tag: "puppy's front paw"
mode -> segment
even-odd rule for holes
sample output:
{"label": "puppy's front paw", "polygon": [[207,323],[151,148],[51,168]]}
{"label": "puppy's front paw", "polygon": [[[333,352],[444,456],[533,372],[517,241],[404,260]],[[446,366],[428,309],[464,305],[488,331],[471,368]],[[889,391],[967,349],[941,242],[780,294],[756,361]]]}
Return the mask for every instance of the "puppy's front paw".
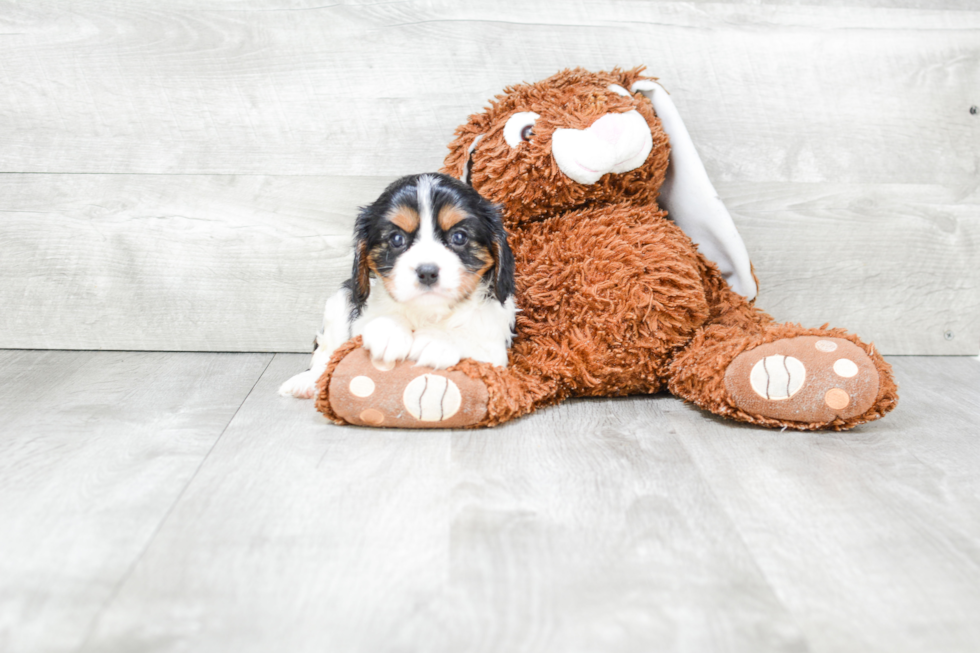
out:
{"label": "puppy's front paw", "polygon": [[365,326],[362,334],[364,347],[370,352],[373,359],[391,363],[406,359],[413,345],[413,338],[410,330],[406,328],[391,318],[381,317],[373,320]]}
{"label": "puppy's front paw", "polygon": [[416,361],[419,366],[429,367],[433,369],[445,369],[459,362],[461,356],[459,348],[454,344],[443,337],[422,332],[416,332],[413,345],[408,357]]}
{"label": "puppy's front paw", "polygon": [[279,389],[279,394],[283,396],[291,396],[302,399],[310,399],[314,397],[316,393],[316,383],[319,377],[320,371],[314,370],[308,370],[308,371],[295,375],[282,384]]}

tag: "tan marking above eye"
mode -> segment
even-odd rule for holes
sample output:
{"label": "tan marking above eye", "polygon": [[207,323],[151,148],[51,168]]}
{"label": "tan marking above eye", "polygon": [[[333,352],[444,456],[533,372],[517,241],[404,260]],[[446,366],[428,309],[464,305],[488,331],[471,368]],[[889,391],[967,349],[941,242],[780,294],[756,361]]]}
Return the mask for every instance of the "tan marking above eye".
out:
{"label": "tan marking above eye", "polygon": [[438,223],[443,231],[447,231],[461,221],[469,217],[466,213],[455,206],[445,206],[440,211],[438,217]]}
{"label": "tan marking above eye", "polygon": [[390,222],[391,222],[406,232],[413,233],[418,228],[420,220],[418,213],[409,207],[402,206],[397,208],[389,217]]}

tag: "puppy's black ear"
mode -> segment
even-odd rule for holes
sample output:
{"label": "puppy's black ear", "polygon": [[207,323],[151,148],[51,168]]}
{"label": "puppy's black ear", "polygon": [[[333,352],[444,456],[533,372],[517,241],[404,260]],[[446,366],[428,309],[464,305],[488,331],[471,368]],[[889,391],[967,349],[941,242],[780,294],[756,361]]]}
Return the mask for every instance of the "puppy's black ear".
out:
{"label": "puppy's black ear", "polygon": [[507,240],[507,231],[498,223],[495,230],[493,243],[495,264],[494,275],[494,294],[497,300],[502,304],[515,293],[515,262],[513,254]]}
{"label": "puppy's black ear", "polygon": [[369,207],[363,207],[360,212],[355,223],[355,231],[354,254],[351,279],[345,284],[349,288],[352,308],[350,316],[352,320],[360,316],[370,294],[370,276],[368,243],[367,238],[369,218]]}
{"label": "puppy's black ear", "polygon": [[362,241],[356,244],[355,250],[351,281],[351,297],[354,316],[359,316],[370,294],[370,283],[367,244]]}

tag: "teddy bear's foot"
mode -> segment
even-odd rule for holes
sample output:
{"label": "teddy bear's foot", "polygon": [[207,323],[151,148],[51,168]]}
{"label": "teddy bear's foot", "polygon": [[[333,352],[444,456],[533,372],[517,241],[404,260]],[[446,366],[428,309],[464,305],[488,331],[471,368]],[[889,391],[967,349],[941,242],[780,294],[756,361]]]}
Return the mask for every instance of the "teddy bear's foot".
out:
{"label": "teddy bear's foot", "polygon": [[488,391],[484,384],[458,371],[436,370],[417,366],[412,360],[389,364],[372,360],[365,348],[356,348],[343,358],[332,371],[327,394],[332,412],[343,421],[354,425],[418,429],[423,428],[456,428],[474,425],[483,420],[487,412]]}
{"label": "teddy bear's foot", "polygon": [[773,419],[812,424],[819,423],[838,423],[866,413],[874,404],[879,391],[879,375],[874,363],[865,351],[850,341],[841,338],[814,336],[799,336],[775,341],[742,353],[732,361],[725,374],[725,386],[732,401],[736,407],[748,414]]}

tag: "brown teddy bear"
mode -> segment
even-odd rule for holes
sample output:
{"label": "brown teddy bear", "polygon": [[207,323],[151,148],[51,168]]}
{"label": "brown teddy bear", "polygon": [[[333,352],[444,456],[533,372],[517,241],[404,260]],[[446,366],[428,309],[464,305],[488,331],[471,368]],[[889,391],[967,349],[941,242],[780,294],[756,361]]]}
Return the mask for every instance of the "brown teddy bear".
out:
{"label": "brown teddy bear", "polygon": [[[727,211],[713,190],[688,134],[666,92],[639,68],[595,73],[580,69],[566,70],[537,83],[511,86],[458,129],[442,171],[463,179],[502,208],[516,262],[517,331],[506,369],[466,359],[448,370],[434,372],[404,361],[388,372],[375,367],[357,338],[336,351],[318,386],[317,408],[336,423],[417,428],[493,426],[572,396],[620,396],[668,391],[714,414],[769,427],[842,430],[881,417],[898,403],[891,368],[873,348],[843,330],[780,324],[755,306],[756,283],[745,248]],[[373,380],[371,397],[352,391],[352,380],[365,375]]]}

